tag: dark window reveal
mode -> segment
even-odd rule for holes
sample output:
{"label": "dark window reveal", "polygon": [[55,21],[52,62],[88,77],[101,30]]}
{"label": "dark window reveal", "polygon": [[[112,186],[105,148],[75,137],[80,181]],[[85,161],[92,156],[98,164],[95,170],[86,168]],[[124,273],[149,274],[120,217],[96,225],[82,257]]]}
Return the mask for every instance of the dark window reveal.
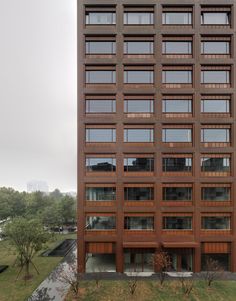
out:
{"label": "dark window reveal", "polygon": [[153,172],[154,170],[154,158],[125,158],[124,161],[124,171],[127,172]]}

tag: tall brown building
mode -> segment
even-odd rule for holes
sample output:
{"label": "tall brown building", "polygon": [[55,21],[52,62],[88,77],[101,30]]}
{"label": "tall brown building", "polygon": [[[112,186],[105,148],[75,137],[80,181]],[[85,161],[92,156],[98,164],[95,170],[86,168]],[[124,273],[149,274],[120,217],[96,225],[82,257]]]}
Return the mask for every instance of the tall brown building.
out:
{"label": "tall brown building", "polygon": [[236,116],[235,95],[235,58],[236,2],[231,0],[87,0],[78,0],[78,38],[79,42],[78,71],[79,80],[78,89],[78,196],[78,263],[80,271],[88,271],[95,267],[119,272],[156,270],[150,263],[151,256],[160,249],[166,250],[172,258],[172,271],[203,271],[207,258],[215,258],[226,269],[236,272],[236,238],[235,163],[236,148],[235,133]]}

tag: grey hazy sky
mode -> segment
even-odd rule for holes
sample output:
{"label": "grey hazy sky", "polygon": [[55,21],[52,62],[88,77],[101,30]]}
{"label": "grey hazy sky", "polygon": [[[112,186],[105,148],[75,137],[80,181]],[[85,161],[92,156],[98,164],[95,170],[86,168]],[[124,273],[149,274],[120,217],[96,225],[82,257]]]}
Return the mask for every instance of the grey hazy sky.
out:
{"label": "grey hazy sky", "polygon": [[63,191],[76,190],[76,0],[0,0],[0,186],[12,187],[21,190],[25,190],[27,181],[35,179],[48,181],[50,191],[57,187]]}

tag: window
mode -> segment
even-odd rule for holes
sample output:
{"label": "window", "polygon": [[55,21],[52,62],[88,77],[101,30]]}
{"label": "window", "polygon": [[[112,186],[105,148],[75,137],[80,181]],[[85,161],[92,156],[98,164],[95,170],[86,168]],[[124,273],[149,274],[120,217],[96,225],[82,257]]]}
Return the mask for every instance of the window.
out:
{"label": "window", "polygon": [[153,23],[153,13],[151,12],[125,12],[124,15],[124,24],[127,25],[152,25]]}
{"label": "window", "polygon": [[162,71],[162,83],[167,84],[191,84],[192,82],[192,71],[188,70],[166,70]]}
{"label": "window", "polygon": [[224,41],[203,41],[205,42],[201,42],[201,53],[204,54],[230,54],[230,42]]}
{"label": "window", "polygon": [[135,70],[129,71],[124,71],[124,83],[131,84],[152,84],[154,81],[154,73],[153,71]]}
{"label": "window", "polygon": [[163,218],[163,229],[170,230],[192,230],[192,217],[173,216],[168,217],[167,216]]}
{"label": "window", "polygon": [[204,25],[229,25],[230,23],[230,13],[226,12],[203,12],[201,15],[201,24]]}
{"label": "window", "polygon": [[124,171],[127,172],[153,172],[154,170],[154,158],[136,158],[132,157],[134,158],[125,158],[124,161]]}
{"label": "window", "polygon": [[116,72],[112,70],[93,70],[89,71],[86,71],[86,83],[91,84],[115,83],[116,81]]}
{"label": "window", "polygon": [[89,230],[114,230],[116,227],[116,220],[115,216],[87,216],[86,221],[86,229]]}
{"label": "window", "polygon": [[165,25],[191,25],[192,23],[192,13],[190,12],[164,12],[162,16],[162,23]]}
{"label": "window", "polygon": [[86,158],[86,168],[87,172],[115,172],[116,170],[116,159],[114,158]]}
{"label": "window", "polygon": [[212,128],[208,129],[201,129],[201,142],[220,142],[229,143],[230,141],[230,129],[217,128]]}
{"label": "window", "polygon": [[143,100],[140,99],[136,100],[125,100],[124,103],[124,112],[127,113],[153,113],[154,111],[153,104],[153,100]]}
{"label": "window", "polygon": [[152,187],[125,187],[124,189],[124,193],[125,201],[146,201],[153,200],[154,198],[154,188]]}
{"label": "window", "polygon": [[86,129],[86,142],[115,142],[116,140],[116,129],[110,128],[112,129],[107,128],[101,129],[89,128],[91,129]]}
{"label": "window", "polygon": [[230,101],[227,99],[202,99],[201,102],[201,112],[204,113],[230,113]]}
{"label": "window", "polygon": [[127,41],[125,42],[124,43],[124,53],[127,54],[153,54],[153,42],[149,41]]}
{"label": "window", "polygon": [[163,113],[192,113],[192,100],[190,99],[164,99],[163,102]]}
{"label": "window", "polygon": [[115,54],[116,52],[116,43],[112,41],[87,41],[86,44],[86,54]]}
{"label": "window", "polygon": [[229,84],[230,82],[230,72],[225,70],[204,70],[206,71],[201,71],[201,83],[207,84]]}
{"label": "window", "polygon": [[209,216],[205,217],[202,217],[202,229],[211,230],[226,230],[230,229],[230,217],[224,216]]}
{"label": "window", "polygon": [[124,222],[124,229],[129,230],[154,230],[154,217],[133,216],[132,216],[128,216],[130,217],[125,217]]}
{"label": "window", "polygon": [[111,25],[116,24],[116,16],[115,12],[86,12],[86,24],[89,25]]}
{"label": "window", "polygon": [[186,143],[192,142],[192,130],[190,129],[180,128],[172,129],[174,128],[171,128],[167,129],[163,129],[162,132],[162,142],[188,142]]}
{"label": "window", "polygon": [[162,161],[162,168],[163,172],[191,172],[192,170],[192,158],[173,158],[169,157],[171,158],[163,158]]}
{"label": "window", "polygon": [[220,267],[224,269],[222,270],[228,271],[230,266],[230,254],[220,253],[211,253],[209,254],[202,254],[201,257],[201,269],[202,271],[206,271],[209,269],[208,266],[208,262],[214,260],[212,261],[217,261]]}
{"label": "window", "polygon": [[89,201],[115,201],[116,199],[116,188],[114,187],[86,187],[86,200]]}
{"label": "window", "polygon": [[226,158],[222,157],[215,158],[203,157],[205,158],[201,158],[201,171],[204,172],[229,172],[230,170],[230,158]]}
{"label": "window", "polygon": [[192,187],[164,187],[163,190],[163,200],[166,201],[191,201],[192,199]]}
{"label": "window", "polygon": [[124,142],[153,142],[154,140],[154,136],[153,138],[154,132],[153,134],[154,130],[152,129],[148,129],[149,128],[145,129],[124,129]]}
{"label": "window", "polygon": [[203,201],[230,201],[230,187],[202,187],[201,192],[201,197]]}
{"label": "window", "polygon": [[115,100],[111,100],[93,99],[91,100],[87,99],[86,102],[86,113],[115,113],[116,111],[116,102]]}
{"label": "window", "polygon": [[190,41],[164,41],[162,44],[162,53],[165,54],[192,54],[192,42]]}

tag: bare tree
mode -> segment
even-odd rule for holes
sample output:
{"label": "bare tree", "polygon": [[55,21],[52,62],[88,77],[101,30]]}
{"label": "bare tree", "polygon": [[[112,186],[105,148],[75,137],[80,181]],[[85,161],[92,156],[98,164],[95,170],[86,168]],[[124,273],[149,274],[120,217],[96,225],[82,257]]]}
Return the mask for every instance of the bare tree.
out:
{"label": "bare tree", "polygon": [[131,272],[130,277],[133,277],[128,281],[129,293],[132,295],[134,295],[138,285],[138,272]]}
{"label": "bare tree", "polygon": [[193,279],[187,279],[186,277],[182,276],[179,278],[181,285],[182,289],[185,296],[189,296],[194,287],[194,283]]}
{"label": "bare tree", "polygon": [[78,272],[78,269],[76,263],[69,265],[67,270],[61,272],[59,278],[60,281],[67,286],[70,286],[70,288],[74,297],[78,297],[79,295],[79,288],[82,274]]}
{"label": "bare tree", "polygon": [[224,275],[224,270],[217,260],[211,259],[213,258],[208,258],[206,262],[206,271],[204,275],[204,277],[207,283],[207,286],[210,287],[213,282],[214,281],[219,278],[222,278]]}
{"label": "bare tree", "polygon": [[153,265],[158,267],[159,271],[159,276],[160,284],[163,285],[163,283],[165,280],[167,275],[166,272],[170,269],[171,263],[171,259],[167,252],[165,252],[161,250],[157,253],[153,255],[152,261]]}

